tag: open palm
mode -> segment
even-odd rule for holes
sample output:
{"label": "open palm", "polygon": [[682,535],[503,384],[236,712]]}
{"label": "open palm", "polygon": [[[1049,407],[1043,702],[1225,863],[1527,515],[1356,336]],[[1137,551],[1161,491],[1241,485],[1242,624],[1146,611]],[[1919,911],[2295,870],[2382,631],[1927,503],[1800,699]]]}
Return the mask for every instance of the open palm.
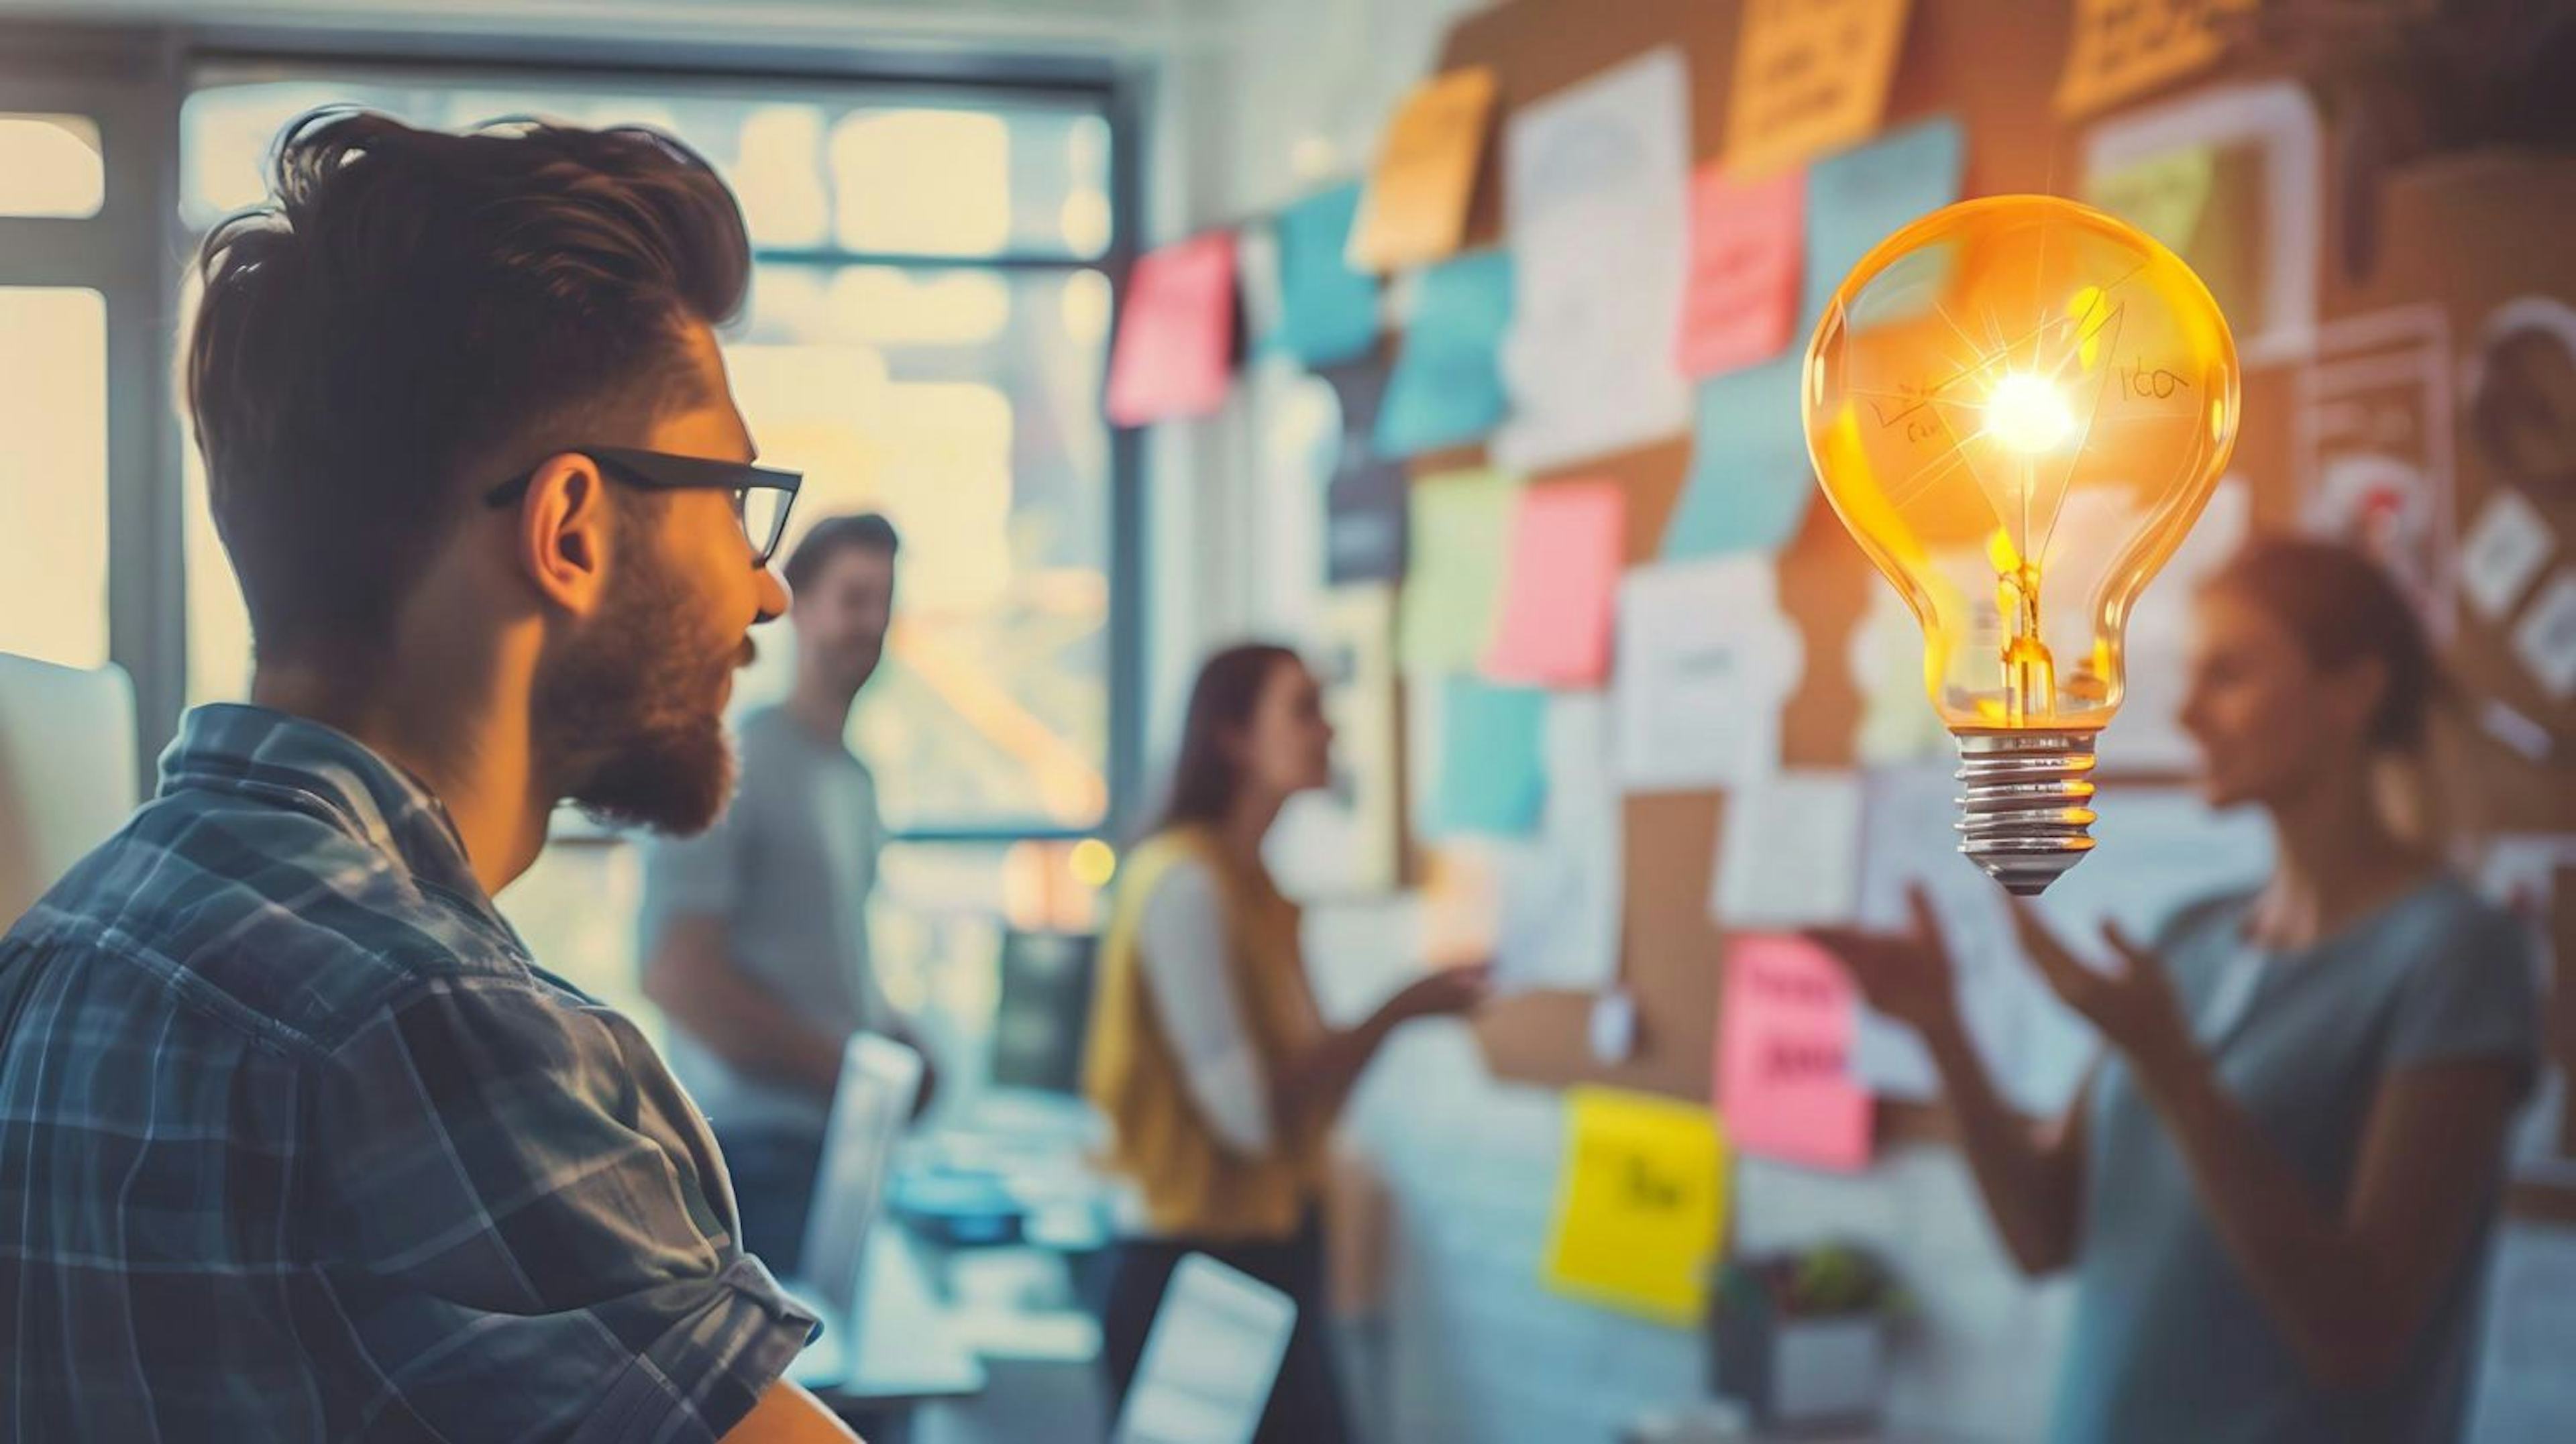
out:
{"label": "open palm", "polygon": [[1956,971],[1929,899],[1918,885],[1907,890],[1912,927],[1903,932],[1834,928],[1811,929],[1805,936],[1836,956],[1873,1009],[1927,1033],[1957,1024]]}

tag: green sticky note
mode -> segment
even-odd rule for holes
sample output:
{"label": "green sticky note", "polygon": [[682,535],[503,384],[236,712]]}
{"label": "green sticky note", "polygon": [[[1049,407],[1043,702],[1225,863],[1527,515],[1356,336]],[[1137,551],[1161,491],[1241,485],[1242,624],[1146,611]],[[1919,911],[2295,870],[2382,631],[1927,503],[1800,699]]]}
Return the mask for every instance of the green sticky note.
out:
{"label": "green sticky note", "polygon": [[2185,253],[2198,229],[2210,197],[2217,168],[2215,151],[2207,147],[2192,147],[2155,156],[2089,180],[2084,190],[2087,202],[2134,225],[2178,253]]}
{"label": "green sticky note", "polygon": [[1503,583],[1519,480],[1492,470],[1473,470],[1419,478],[1409,493],[1408,558],[1399,619],[1399,654],[1404,666],[1434,671],[1471,672],[1478,668],[1492,640]]}

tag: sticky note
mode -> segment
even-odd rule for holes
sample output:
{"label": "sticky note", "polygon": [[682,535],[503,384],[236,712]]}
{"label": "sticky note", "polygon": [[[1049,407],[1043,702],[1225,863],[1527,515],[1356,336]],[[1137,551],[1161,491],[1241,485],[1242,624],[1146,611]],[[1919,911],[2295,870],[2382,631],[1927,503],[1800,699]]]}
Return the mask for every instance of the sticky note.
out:
{"label": "sticky note", "polygon": [[1608,673],[1624,525],[1624,493],[1614,481],[1583,481],[1524,487],[1520,493],[1499,625],[1481,670],[1489,679],[1543,687],[1597,688]]}
{"label": "sticky note", "polygon": [[1543,1276],[1551,1289],[1679,1326],[1696,1323],[1704,1314],[1710,1275],[1722,1248],[1727,1192],[1727,1142],[1717,1119],[1705,1108],[1657,1097],[1585,1085],[1566,1091],[1566,1148]]}
{"label": "sticky note", "polygon": [[2187,254],[2211,194],[2217,170],[2216,152],[2208,146],[2189,146],[2142,160],[2088,180],[2083,190],[2087,202],[2134,225],[2176,252]]}
{"label": "sticky note", "polygon": [[1400,657],[1407,669],[1473,672],[1492,641],[1519,481],[1495,471],[1465,471],[1420,478],[1411,484],[1409,498],[1407,583],[1403,588],[1398,632]]}
{"label": "sticky note", "polygon": [[2227,22],[2253,9],[2258,0],[2076,0],[2073,33],[2065,69],[2054,98],[2059,114],[2071,117],[2086,115],[2207,68],[2225,54]]}
{"label": "sticky note", "polygon": [[1725,166],[1737,175],[1758,175],[1794,164],[1815,153],[1863,140],[1878,129],[1907,21],[1908,0],[1748,0],[1743,6],[1729,106]]}
{"label": "sticky note", "polygon": [[1493,686],[1471,677],[1454,675],[1442,679],[1440,746],[1436,764],[1438,785],[1428,830],[1440,835],[1473,834],[1524,836],[1536,831],[1548,790],[1543,758],[1548,694],[1534,689]]}
{"label": "sticky note", "polygon": [[1139,258],[1132,274],[1113,349],[1106,398],[1106,414],[1115,425],[1129,426],[1214,412],[1226,396],[1234,340],[1236,240],[1231,231],[1217,231],[1148,252]]}
{"label": "sticky note", "polygon": [[1743,556],[1658,564],[1630,569],[1621,578],[1613,675],[1616,772],[1628,792],[1673,792],[1745,785],[1776,770],[1780,756],[1780,714],[1803,672],[1803,636],[1779,603],[1776,571],[1767,557]]}
{"label": "sticky note", "polygon": [[1396,459],[1479,440],[1501,423],[1508,409],[1499,355],[1512,318],[1513,264],[1507,252],[1487,251],[1463,255],[1425,270],[1416,280],[1410,316],[1406,317],[1395,370],[1375,436],[1379,454]]}
{"label": "sticky note", "polygon": [[1959,199],[1965,164],[1965,132],[1954,118],[1943,116],[1892,131],[1871,143],[1818,159],[1808,169],[1801,322],[1812,327],[1854,266],[1879,244],[1908,223]]}
{"label": "sticky note", "polygon": [[1803,171],[1787,170],[1753,181],[1735,181],[1716,166],[1703,166],[1694,174],[1691,202],[1689,278],[1676,339],[1676,362],[1686,374],[1703,377],[1738,369],[1779,354],[1791,342],[1797,317],[1805,187]]}
{"label": "sticky note", "polygon": [[1461,243],[1497,88],[1492,70],[1476,67],[1445,73],[1424,82],[1406,97],[1384,134],[1348,245],[1349,264],[1361,270],[1380,271],[1425,264],[1453,254]]}
{"label": "sticky note", "polygon": [[1346,244],[1360,200],[1360,188],[1352,183],[1324,191],[1290,204],[1274,220],[1278,259],[1280,315],[1276,341],[1293,359],[1310,368],[1334,365],[1364,357],[1376,347],[1380,330],[1378,281],[1373,275],[1352,269],[1345,259]]}
{"label": "sticky note", "polygon": [[1873,1102],[1848,1073],[1856,1016],[1855,992],[1837,962],[1819,947],[1797,936],[1746,935],[1735,938],[1725,960],[1715,1078],[1719,1109],[1734,1147],[1747,1154],[1835,1170],[1856,1171],[1868,1166]]}
{"label": "sticky note", "polygon": [[1795,349],[1768,362],[1702,380],[1695,389],[1692,458],[1682,493],[1666,526],[1660,552],[1667,558],[1778,551],[1796,534],[1816,488],[1800,406],[1799,381],[1804,357]]}

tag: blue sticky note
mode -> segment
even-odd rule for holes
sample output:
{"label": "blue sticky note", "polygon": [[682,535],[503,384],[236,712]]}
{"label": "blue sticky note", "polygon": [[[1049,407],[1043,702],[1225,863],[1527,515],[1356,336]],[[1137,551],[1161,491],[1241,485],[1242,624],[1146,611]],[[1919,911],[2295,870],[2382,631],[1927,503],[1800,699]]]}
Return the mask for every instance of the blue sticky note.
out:
{"label": "blue sticky note", "polygon": [[1816,486],[1807,448],[1798,390],[1804,347],[1764,363],[1704,380],[1696,387],[1693,454],[1690,471],[1662,539],[1662,555],[1675,558],[1748,551],[1769,552],[1783,547],[1799,529]]}
{"label": "blue sticky note", "polygon": [[1806,237],[1802,291],[1802,329],[1811,329],[1850,270],[1876,246],[1906,224],[1959,199],[1963,179],[1966,140],[1963,129],[1953,117],[1938,117],[1887,133],[1872,142],[1824,157],[1810,164],[1807,182]]}
{"label": "blue sticky note", "polygon": [[1365,356],[1375,348],[1379,332],[1379,284],[1374,276],[1353,270],[1345,260],[1346,245],[1361,199],[1362,187],[1355,183],[1314,194],[1285,208],[1274,220],[1280,291],[1280,319],[1273,339],[1296,361],[1311,368],[1338,364]]}
{"label": "blue sticky note", "polygon": [[1500,369],[1500,351],[1512,314],[1513,268],[1508,252],[1494,250],[1461,255],[1422,272],[1376,431],[1376,450],[1381,457],[1400,458],[1477,441],[1492,431],[1506,415],[1507,401]]}
{"label": "blue sticky note", "polygon": [[1436,803],[1428,830],[1436,834],[1476,833],[1521,836],[1537,830],[1545,799],[1544,728],[1548,693],[1539,689],[1493,686],[1470,676],[1452,675],[1443,679],[1440,706],[1441,742]]}

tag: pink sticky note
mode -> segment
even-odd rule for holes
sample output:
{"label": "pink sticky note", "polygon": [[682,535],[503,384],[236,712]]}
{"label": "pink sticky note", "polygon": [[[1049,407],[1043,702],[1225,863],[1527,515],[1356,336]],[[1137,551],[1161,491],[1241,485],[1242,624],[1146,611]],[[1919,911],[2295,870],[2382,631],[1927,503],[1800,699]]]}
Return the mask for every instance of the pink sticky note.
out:
{"label": "pink sticky note", "polygon": [[1236,239],[1231,231],[1217,231],[1148,252],[1135,265],[1119,319],[1106,394],[1106,412],[1113,424],[1129,426],[1212,412],[1221,405],[1227,390],[1234,334]]}
{"label": "pink sticky note", "polygon": [[1798,299],[1805,181],[1803,168],[1793,168],[1750,181],[1731,180],[1714,164],[1701,167],[1692,180],[1689,277],[1676,341],[1676,363],[1687,375],[1706,376],[1742,368],[1775,355],[1790,342]]}
{"label": "pink sticky note", "polygon": [[1617,581],[1623,549],[1624,503],[1620,486],[1607,480],[1532,485],[1522,489],[1515,519],[1501,618],[1481,670],[1491,680],[1534,686],[1585,688],[1599,686],[1608,674]]}
{"label": "pink sticky note", "polygon": [[1823,949],[1795,936],[1743,935],[1732,941],[1725,964],[1716,1066],[1718,1103],[1734,1145],[1745,1153],[1827,1169],[1854,1171],[1867,1167],[1871,1150],[1872,1100],[1849,1076],[1848,1059],[1856,1023],[1854,993],[1838,964]]}

